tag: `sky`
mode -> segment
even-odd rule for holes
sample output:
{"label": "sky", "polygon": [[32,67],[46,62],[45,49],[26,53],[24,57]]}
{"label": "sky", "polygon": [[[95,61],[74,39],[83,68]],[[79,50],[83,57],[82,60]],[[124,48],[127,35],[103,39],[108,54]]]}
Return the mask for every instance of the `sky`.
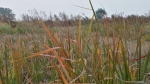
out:
{"label": "sky", "polygon": [[[44,11],[47,15],[51,12],[53,14],[59,14],[59,12],[64,12],[69,15],[72,14],[76,15],[84,13],[86,16],[91,17],[92,17],[92,11],[84,8],[88,8],[92,9],[91,8],[89,1],[90,0],[0,0],[0,7],[8,8],[12,9],[13,13],[15,13],[17,19],[20,19],[22,14],[29,14],[29,10],[37,9],[35,10],[40,11]],[[93,5],[95,10],[97,10],[99,8],[104,8],[109,16],[111,16],[113,14],[117,14],[124,13],[124,15],[136,14],[140,15],[144,15],[144,14],[149,12],[150,10],[150,0],[91,0],[91,1]],[[81,7],[85,7],[83,8],[79,8]],[[79,6],[81,6],[80,7],[76,7]]]}

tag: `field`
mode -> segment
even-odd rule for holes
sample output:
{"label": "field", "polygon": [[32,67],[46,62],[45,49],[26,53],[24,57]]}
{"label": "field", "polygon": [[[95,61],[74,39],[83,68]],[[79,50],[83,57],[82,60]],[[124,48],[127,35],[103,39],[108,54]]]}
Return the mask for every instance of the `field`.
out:
{"label": "field", "polygon": [[146,18],[138,16],[129,18],[125,18],[120,16],[119,15],[111,18],[106,17],[102,20],[98,22],[94,16],[86,22],[79,17],[75,22],[76,25],[71,25],[67,24],[63,25],[58,25],[59,21],[55,26],[48,26],[45,21],[39,18],[37,25],[29,24],[33,22],[27,22],[19,21],[16,28],[12,28],[9,24],[4,23],[0,23],[0,84],[51,84],[55,83],[72,84],[82,84],[80,83],[89,84],[148,84],[150,81],[150,21],[148,17]]}

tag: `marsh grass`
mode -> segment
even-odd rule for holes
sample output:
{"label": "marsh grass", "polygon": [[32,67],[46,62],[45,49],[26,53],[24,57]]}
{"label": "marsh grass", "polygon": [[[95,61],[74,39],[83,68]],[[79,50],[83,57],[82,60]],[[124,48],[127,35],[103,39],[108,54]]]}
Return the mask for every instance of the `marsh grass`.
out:
{"label": "marsh grass", "polygon": [[[110,25],[107,16],[103,23],[103,27],[101,27],[102,24],[95,20],[95,15],[93,15],[90,22],[87,26],[83,26],[80,17],[78,21],[78,26],[71,27],[66,25],[66,26],[60,29],[59,27],[55,28],[48,28],[41,18],[40,22],[45,29],[38,32],[32,28],[32,34],[31,31],[27,31],[23,34],[11,35],[1,35],[0,48],[0,82],[3,84],[18,84],[51,83],[62,83],[66,84],[81,83],[111,84],[143,84],[148,83],[148,76],[150,69],[150,50],[148,45],[146,49],[143,46],[149,38],[150,34],[143,34],[145,26],[141,25],[137,26],[139,29],[134,37],[134,45],[130,45],[130,41],[131,39],[129,33],[133,34],[132,33],[131,27],[129,27],[123,19],[121,23],[114,21],[112,25]],[[93,11],[92,3],[90,2]],[[93,31],[93,26],[95,28]],[[44,30],[46,31],[43,33]],[[130,47],[133,46],[134,48]]]}

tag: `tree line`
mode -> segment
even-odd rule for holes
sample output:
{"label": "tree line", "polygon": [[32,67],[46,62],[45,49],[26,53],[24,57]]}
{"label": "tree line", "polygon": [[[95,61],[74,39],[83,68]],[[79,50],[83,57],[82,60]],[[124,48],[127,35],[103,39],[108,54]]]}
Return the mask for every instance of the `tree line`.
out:
{"label": "tree line", "polygon": [[[64,12],[59,12],[59,14],[58,15],[50,13],[49,15],[45,15],[47,14],[43,11],[37,12],[37,11],[35,8],[34,10],[30,10],[28,14],[22,14],[21,16],[21,20],[22,18],[21,22],[31,23],[35,25],[39,25],[39,21],[41,17],[42,18],[46,25],[49,26],[71,26],[78,25],[78,21],[79,19],[81,20],[83,25],[86,24],[88,24],[90,22],[91,18],[87,17],[85,14],[77,15],[72,15],[74,14],[68,15]],[[114,14],[110,17],[109,18],[107,17],[108,21],[111,22],[119,22],[123,20],[128,21],[132,24],[132,22],[133,22],[138,19],[139,20],[142,22],[149,22],[150,20],[150,12],[144,15],[139,16],[137,15],[129,15],[124,17],[120,14]],[[16,27],[16,26],[18,22],[19,21],[16,21],[15,15],[11,9],[10,8],[6,8],[0,7],[0,22],[4,22],[7,23],[12,26],[12,28]],[[100,20],[98,21],[102,22],[107,18],[104,16],[107,16],[107,12],[106,13],[105,9],[100,8],[95,11],[96,15],[96,17]]]}

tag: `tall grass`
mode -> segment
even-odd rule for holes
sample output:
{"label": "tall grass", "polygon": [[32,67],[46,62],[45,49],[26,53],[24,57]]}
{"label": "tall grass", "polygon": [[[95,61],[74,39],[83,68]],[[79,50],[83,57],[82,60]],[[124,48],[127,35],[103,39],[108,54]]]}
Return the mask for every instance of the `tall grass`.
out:
{"label": "tall grass", "polygon": [[[37,33],[33,31],[33,34],[26,33],[20,36],[10,35],[6,35],[2,36],[0,43],[0,83],[5,84],[19,84],[50,83],[62,83],[66,84],[81,83],[85,83],[108,84],[144,84],[149,82],[148,77],[150,69],[150,49],[145,51],[142,50],[142,46],[150,36],[150,35],[142,35],[143,30],[145,24],[137,26],[140,28],[138,32],[137,36],[135,36],[136,40],[136,46],[134,54],[130,54],[128,47],[128,31],[130,31],[130,27],[126,29],[127,25],[125,21],[121,19],[120,23],[115,21],[110,25],[107,16],[104,22],[103,27],[100,27],[100,22],[96,21],[97,26],[96,27],[96,31],[92,31],[92,28],[95,23],[96,16],[93,14],[92,18],[88,26],[82,26],[82,22],[79,17],[78,26],[74,28],[70,28],[70,26],[66,25],[64,30],[59,28],[58,30],[53,31],[53,29],[47,27],[45,23],[44,23],[41,18],[40,22],[43,26],[46,34]],[[94,13],[94,9],[90,0],[89,0],[92,8],[93,13]]]}

